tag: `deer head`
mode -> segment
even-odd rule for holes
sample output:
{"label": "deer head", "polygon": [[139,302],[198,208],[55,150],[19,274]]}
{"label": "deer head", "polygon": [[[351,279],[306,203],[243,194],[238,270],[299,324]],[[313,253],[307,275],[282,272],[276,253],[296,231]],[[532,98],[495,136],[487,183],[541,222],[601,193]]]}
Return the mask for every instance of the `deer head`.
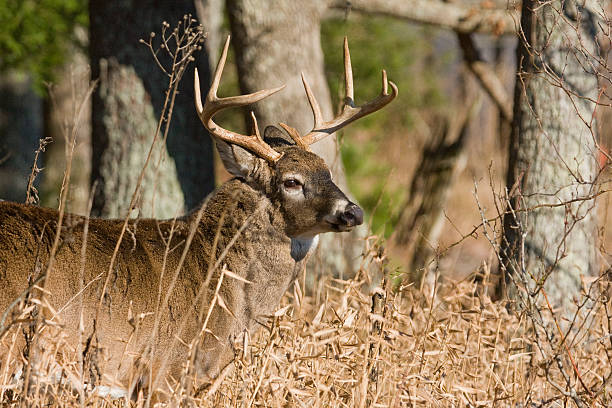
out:
{"label": "deer head", "polygon": [[279,209],[284,218],[286,234],[292,238],[311,238],[320,233],[348,231],[363,222],[363,210],[349,199],[334,183],[328,167],[321,158],[309,150],[310,145],[335,132],[352,122],[382,108],[394,99],[398,92],[396,85],[387,80],[386,72],[382,70],[382,90],[380,95],[373,100],[361,106],[354,106],[353,78],[348,43],[344,38],[345,92],[344,105],[340,114],[330,121],[323,121],[321,110],[303,74],[302,79],[308,100],[314,116],[314,125],[311,131],[302,136],[296,129],[283,123],[279,124],[286,132],[272,126],[267,127],[262,139],[255,115],[251,112],[253,135],[244,135],[222,128],[213,121],[214,115],[223,109],[247,105],[261,100],[281,90],[284,86],[259,91],[251,94],[221,98],[216,95],[227,56],[230,38],[228,37],[204,104],[201,100],[198,74],[196,69],[194,82],[196,109],[203,124],[214,138],[221,158],[226,168],[231,174],[244,180],[254,188],[264,192]]}

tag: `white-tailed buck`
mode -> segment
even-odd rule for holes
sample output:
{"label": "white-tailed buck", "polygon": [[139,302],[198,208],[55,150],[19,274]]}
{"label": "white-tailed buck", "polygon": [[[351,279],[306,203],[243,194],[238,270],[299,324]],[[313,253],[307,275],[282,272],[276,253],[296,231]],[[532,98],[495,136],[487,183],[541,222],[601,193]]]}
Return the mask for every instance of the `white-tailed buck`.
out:
{"label": "white-tailed buck", "polygon": [[[92,219],[71,215],[64,216],[59,243],[51,261],[58,219],[56,210],[7,202],[0,202],[0,313],[6,312],[0,331],[19,316],[19,303],[14,299],[43,298],[37,321],[59,323],[74,349],[81,349],[86,361],[96,360],[89,372],[106,375],[93,381],[110,384],[113,379],[128,387],[143,386],[167,392],[173,380],[193,376],[213,378],[233,359],[232,341],[247,330],[256,330],[276,310],[282,297],[303,267],[320,233],[348,231],[363,222],[363,212],[333,182],[329,169],[321,158],[309,151],[309,145],[335,132],[355,120],[383,107],[396,97],[398,88],[383,75],[383,88],[380,96],[361,106],[354,106],[353,83],[348,45],[344,44],[346,94],[343,110],[334,120],[324,121],[318,104],[305,79],[303,83],[314,117],[314,128],[305,135],[282,123],[286,133],[275,127],[268,127],[262,139],[253,114],[254,135],[242,135],[220,127],[212,119],[222,109],[249,105],[279,91],[282,87],[234,97],[218,98],[217,92],[229,45],[228,37],[204,105],[201,100],[197,70],[195,76],[195,103],[200,119],[213,137],[225,167],[234,177],[219,188],[199,209],[175,220],[135,219],[127,222],[127,231],[122,235],[123,220]],[[12,358],[20,361],[26,340],[19,330],[14,344],[7,335],[2,341],[0,363],[4,365]],[[48,343],[48,324],[38,326],[39,345]],[[45,279],[38,278],[48,270]]]}

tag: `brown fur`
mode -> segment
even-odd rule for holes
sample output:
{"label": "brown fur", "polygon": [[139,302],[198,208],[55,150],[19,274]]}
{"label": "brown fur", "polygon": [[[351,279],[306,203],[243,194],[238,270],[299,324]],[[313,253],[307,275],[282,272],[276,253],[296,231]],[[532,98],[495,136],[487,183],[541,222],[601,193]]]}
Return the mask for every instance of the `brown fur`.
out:
{"label": "brown fur", "polygon": [[[204,212],[175,286],[169,289],[197,210],[176,220],[171,244],[164,269],[165,240],[170,236],[173,220],[131,219],[128,233],[124,236],[96,322],[94,318],[112,254],[122,227],[123,220],[89,219],[83,285],[88,285],[82,294],[85,327],[83,342],[91,335],[103,356],[97,360],[101,370],[126,383],[147,382],[146,376],[133,377],[134,366],[151,367],[155,376],[167,361],[167,370],[159,374],[179,378],[189,355],[188,345],[196,344],[220,273],[220,267],[214,270],[201,298],[196,298],[207,278],[208,266],[216,262],[235,236],[238,236],[222,261],[230,271],[251,282],[247,283],[225,276],[219,293],[233,316],[218,306],[214,307],[208,326],[212,334],[206,334],[195,362],[198,376],[213,377],[234,357],[230,342],[245,330],[254,330],[278,307],[281,298],[303,268],[306,258],[292,254],[292,238],[310,239],[320,232],[348,230],[355,224],[336,222],[339,202],[354,206],[334,184],[326,166],[318,156],[293,146],[276,147],[285,155],[273,166],[235,146],[223,145],[218,147],[227,166],[238,176],[220,187],[205,205]],[[3,288],[0,298],[0,311],[4,312],[12,301],[24,292],[44,267],[36,267],[37,258],[46,265],[56,229],[58,214],[55,210],[8,202],[0,202],[0,278]],[[59,312],[57,316],[45,316],[64,325],[73,344],[78,338],[79,306],[79,275],[85,218],[68,214],[62,227],[61,241],[53,269],[47,277],[47,300]],[[297,174],[303,182],[301,193],[288,193],[283,184],[288,174]],[[168,304],[156,317],[155,312],[160,289],[162,298],[170,292]],[[156,318],[160,324],[158,333],[151,339]],[[4,351],[0,355],[0,363],[6,363],[8,356]],[[128,316],[145,316],[138,320],[128,321]],[[22,340],[13,357],[17,357],[23,346]],[[213,256],[213,244],[218,234],[218,243]]]}

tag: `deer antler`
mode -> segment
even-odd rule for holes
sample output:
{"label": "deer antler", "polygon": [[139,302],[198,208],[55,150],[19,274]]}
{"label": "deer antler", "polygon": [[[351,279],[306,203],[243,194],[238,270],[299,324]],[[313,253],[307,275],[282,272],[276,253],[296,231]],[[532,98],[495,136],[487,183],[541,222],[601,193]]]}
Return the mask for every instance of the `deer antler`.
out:
{"label": "deer antler", "polygon": [[263,140],[260,134],[255,116],[252,111],[251,114],[255,134],[248,136],[233,132],[223,128],[216,124],[213,120],[213,116],[220,111],[227,108],[248,105],[261,100],[279,91],[285,87],[284,85],[276,88],[261,90],[257,92],[245,95],[221,98],[217,97],[217,92],[224,67],[230,42],[230,36],[228,36],[221,56],[215,71],[212,83],[206,98],[204,106],[202,105],[198,72],[196,67],[194,81],[195,103],[197,112],[202,122],[211,135],[226,142],[240,146],[249,150],[258,156],[270,162],[275,162],[283,155],[276,151]]}
{"label": "deer antler", "polygon": [[[369,114],[379,110],[392,101],[398,95],[398,87],[392,82],[387,80],[386,70],[382,70],[382,89],[381,94],[374,99],[361,106],[355,106],[354,101],[354,96],[353,79],[349,48],[346,36],[344,42],[345,95],[344,101],[344,105],[340,114],[332,120],[325,122],[323,120],[320,107],[303,73],[302,74],[302,79],[307,96],[314,116],[314,126],[312,130],[304,136],[300,136],[297,130],[283,123],[278,124],[286,130],[299,147],[304,148],[339,130],[354,121]],[[387,92],[389,84],[391,88],[391,93]]]}

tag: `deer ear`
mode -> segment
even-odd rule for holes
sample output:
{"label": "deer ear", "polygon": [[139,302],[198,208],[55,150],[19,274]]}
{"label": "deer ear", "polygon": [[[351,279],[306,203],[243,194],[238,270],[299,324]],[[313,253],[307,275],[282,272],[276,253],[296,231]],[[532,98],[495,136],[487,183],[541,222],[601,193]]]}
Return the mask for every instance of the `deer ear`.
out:
{"label": "deer ear", "polygon": [[271,138],[271,139],[276,138],[284,138],[285,135],[281,129],[275,126],[271,125],[267,126],[264,131],[264,139]]}
{"label": "deer ear", "polygon": [[227,171],[235,177],[247,178],[254,170],[256,165],[257,159],[254,155],[247,150],[239,146],[225,142],[218,139],[215,141],[219,155]]}
{"label": "deer ear", "polygon": [[289,145],[293,144],[289,137],[284,131],[277,127],[272,125],[270,125],[265,128],[264,133],[264,138],[265,142],[273,146],[282,145]]}

